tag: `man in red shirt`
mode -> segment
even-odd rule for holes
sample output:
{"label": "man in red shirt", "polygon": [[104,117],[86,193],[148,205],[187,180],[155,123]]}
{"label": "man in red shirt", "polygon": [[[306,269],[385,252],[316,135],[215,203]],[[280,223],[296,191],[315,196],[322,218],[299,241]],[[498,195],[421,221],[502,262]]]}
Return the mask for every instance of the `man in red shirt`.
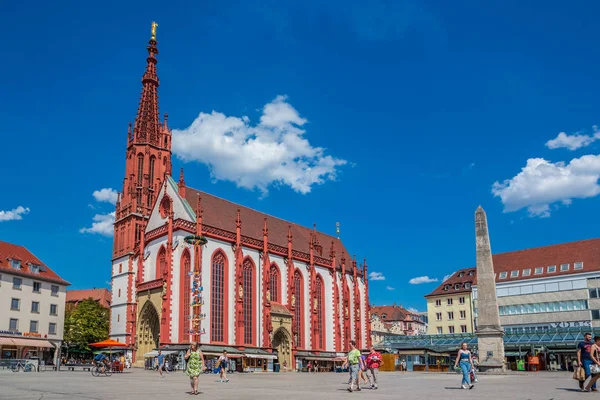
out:
{"label": "man in red shirt", "polygon": [[370,387],[372,389],[377,389],[377,380],[378,372],[379,368],[383,365],[383,361],[380,353],[376,351],[372,345],[370,348],[370,352],[366,358],[366,362]]}

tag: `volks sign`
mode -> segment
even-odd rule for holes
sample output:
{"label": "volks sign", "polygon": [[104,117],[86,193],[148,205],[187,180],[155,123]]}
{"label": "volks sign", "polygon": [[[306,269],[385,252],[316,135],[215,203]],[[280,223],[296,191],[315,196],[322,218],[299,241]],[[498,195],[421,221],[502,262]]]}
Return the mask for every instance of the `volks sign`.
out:
{"label": "volks sign", "polygon": [[568,322],[549,323],[550,327],[555,328],[566,328],[585,327],[590,327],[592,326],[591,321],[571,321],[569,322]]}

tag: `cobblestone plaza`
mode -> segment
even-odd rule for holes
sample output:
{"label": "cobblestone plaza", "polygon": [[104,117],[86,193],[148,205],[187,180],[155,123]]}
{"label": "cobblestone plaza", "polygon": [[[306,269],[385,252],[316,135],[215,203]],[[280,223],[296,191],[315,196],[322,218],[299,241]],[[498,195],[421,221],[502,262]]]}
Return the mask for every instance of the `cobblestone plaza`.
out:
{"label": "cobblestone plaza", "polygon": [[357,397],[383,399],[482,399],[525,399],[537,400],[580,399],[586,396],[594,398],[597,394],[580,392],[570,373],[531,373],[489,376],[480,376],[479,382],[472,391],[460,389],[460,376],[455,374],[411,373],[380,373],[380,389],[350,393],[346,391],[347,374],[322,373],[318,374],[297,373],[277,374],[272,373],[258,374],[232,374],[230,383],[219,383],[217,375],[201,375],[200,380],[200,396],[191,396],[187,377],[181,372],[171,374],[161,379],[157,373],[141,370],[134,370],[127,373],[95,378],[87,372],[14,373],[0,370],[0,400],[96,399],[100,400],[133,399],[184,399],[192,397],[223,400],[228,399],[337,399]]}

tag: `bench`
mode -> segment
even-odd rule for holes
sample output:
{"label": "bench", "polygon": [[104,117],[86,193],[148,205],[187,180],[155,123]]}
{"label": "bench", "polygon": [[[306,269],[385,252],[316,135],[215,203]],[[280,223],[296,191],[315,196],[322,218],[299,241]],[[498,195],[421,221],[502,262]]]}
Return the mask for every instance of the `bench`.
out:
{"label": "bench", "polygon": [[90,364],[73,364],[69,365],[63,365],[62,368],[67,368],[68,371],[75,371],[76,367],[78,369],[80,369],[83,371],[91,371],[91,368],[94,367]]}

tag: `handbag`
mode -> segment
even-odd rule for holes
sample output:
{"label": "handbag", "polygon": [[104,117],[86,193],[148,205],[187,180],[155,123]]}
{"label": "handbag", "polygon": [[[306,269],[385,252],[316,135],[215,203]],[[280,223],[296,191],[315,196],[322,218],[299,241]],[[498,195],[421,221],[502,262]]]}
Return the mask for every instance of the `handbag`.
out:
{"label": "handbag", "polygon": [[575,380],[580,381],[585,381],[585,371],[583,367],[575,367],[574,370],[572,378]]}
{"label": "handbag", "polygon": [[594,375],[599,374],[600,374],[600,365],[596,364],[592,364],[591,366],[590,364],[590,374]]}

